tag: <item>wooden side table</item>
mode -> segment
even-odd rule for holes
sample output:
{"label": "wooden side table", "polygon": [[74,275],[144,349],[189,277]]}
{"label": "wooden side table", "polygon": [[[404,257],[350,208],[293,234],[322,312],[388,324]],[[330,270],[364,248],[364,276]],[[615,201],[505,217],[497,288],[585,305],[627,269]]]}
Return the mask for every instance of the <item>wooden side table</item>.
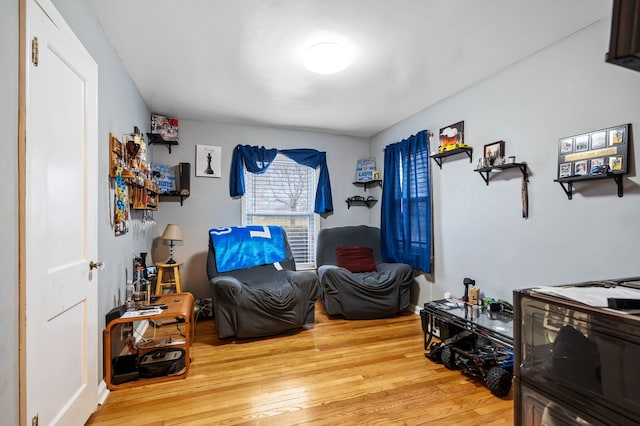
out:
{"label": "wooden side table", "polygon": [[182,262],[177,262],[172,264],[164,263],[155,263],[158,269],[157,274],[156,288],[155,295],[163,295],[163,286],[167,285],[171,291],[171,286],[175,286],[176,293],[182,293],[179,267],[184,263]]}
{"label": "wooden side table", "polygon": [[[167,304],[167,308],[158,314],[133,318],[117,318],[106,325],[104,336],[105,379],[108,389],[113,390],[130,388],[152,383],[171,381],[187,377],[190,366],[190,348],[194,335],[194,296],[190,293],[186,292],[178,294],[167,294],[160,297],[153,305]],[[185,367],[184,371],[176,375],[162,376],[150,378],[140,378],[134,373],[135,379],[121,383],[114,383],[114,364],[121,355],[111,353],[111,338],[122,338],[118,332],[112,334],[113,327],[117,325],[137,321],[159,320],[163,318],[181,318],[184,322],[183,341],[174,341],[162,346],[148,346],[143,349],[139,348],[137,354],[131,355],[140,357],[149,352],[160,347],[178,347],[185,350]],[[150,329],[152,335],[157,334]]]}

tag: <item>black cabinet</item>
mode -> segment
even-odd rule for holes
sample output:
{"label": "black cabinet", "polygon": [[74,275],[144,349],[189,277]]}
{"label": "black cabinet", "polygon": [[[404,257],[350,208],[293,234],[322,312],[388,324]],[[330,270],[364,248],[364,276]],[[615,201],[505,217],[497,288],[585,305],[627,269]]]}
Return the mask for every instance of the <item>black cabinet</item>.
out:
{"label": "black cabinet", "polygon": [[[560,424],[636,424],[640,416],[640,370],[637,365],[640,354],[640,318],[632,314],[589,305],[586,301],[580,302],[534,289],[514,291],[515,327],[514,331],[515,347],[514,374],[515,378],[514,413],[516,425]],[[590,295],[590,299],[598,295],[606,302],[607,292],[623,291],[636,292],[640,298],[639,278],[634,279],[601,281],[556,287]]]}

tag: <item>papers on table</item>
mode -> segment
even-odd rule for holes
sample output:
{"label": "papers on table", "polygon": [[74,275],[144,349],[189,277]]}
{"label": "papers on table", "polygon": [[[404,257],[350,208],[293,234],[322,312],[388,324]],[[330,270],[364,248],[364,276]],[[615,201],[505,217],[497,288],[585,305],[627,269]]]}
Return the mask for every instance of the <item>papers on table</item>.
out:
{"label": "papers on table", "polygon": [[125,312],[121,317],[122,318],[131,318],[133,319],[143,317],[151,316],[162,313],[162,309],[158,307],[158,308],[149,309],[145,310],[137,310]]}
{"label": "papers on table", "polygon": [[607,298],[636,299],[640,299],[640,289],[618,286],[605,287],[595,286],[586,286],[572,287],[569,286],[565,287],[539,287],[532,289],[537,292],[561,297],[582,303],[594,307],[608,307]]}

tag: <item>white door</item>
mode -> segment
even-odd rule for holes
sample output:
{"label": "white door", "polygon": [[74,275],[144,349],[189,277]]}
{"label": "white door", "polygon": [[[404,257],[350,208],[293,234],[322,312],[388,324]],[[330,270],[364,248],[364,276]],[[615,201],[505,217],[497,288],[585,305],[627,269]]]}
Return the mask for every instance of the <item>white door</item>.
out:
{"label": "white door", "polygon": [[[23,421],[30,425],[37,417],[37,424],[82,425],[98,405],[98,365],[97,272],[89,270],[90,261],[97,261],[97,65],[73,33],[49,0],[23,0],[26,7],[26,28],[21,29],[26,36],[22,91],[25,111],[25,154],[21,164],[25,193],[22,208],[23,225],[21,229],[21,274],[24,288],[22,301],[26,318],[25,339],[21,339],[22,348],[21,391],[24,396]],[[37,50],[36,58],[31,56],[33,49]]]}

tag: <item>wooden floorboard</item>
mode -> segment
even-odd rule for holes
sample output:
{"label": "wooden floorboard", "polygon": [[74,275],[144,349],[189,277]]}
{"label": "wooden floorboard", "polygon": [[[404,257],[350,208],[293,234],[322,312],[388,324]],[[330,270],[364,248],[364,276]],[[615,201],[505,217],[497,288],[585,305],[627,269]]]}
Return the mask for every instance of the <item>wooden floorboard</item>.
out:
{"label": "wooden floorboard", "polygon": [[496,398],[478,380],[430,361],[424,355],[420,316],[410,313],[384,320],[350,321],[338,318],[328,318],[320,301],[316,307],[316,321],[313,326],[290,334],[270,338],[250,340],[218,339],[212,320],[198,321],[195,341],[191,348],[192,365],[187,378],[171,382],[143,386],[137,388],[113,391],[88,421],[88,425],[352,425],[511,425],[513,421],[512,393],[504,398]]}

